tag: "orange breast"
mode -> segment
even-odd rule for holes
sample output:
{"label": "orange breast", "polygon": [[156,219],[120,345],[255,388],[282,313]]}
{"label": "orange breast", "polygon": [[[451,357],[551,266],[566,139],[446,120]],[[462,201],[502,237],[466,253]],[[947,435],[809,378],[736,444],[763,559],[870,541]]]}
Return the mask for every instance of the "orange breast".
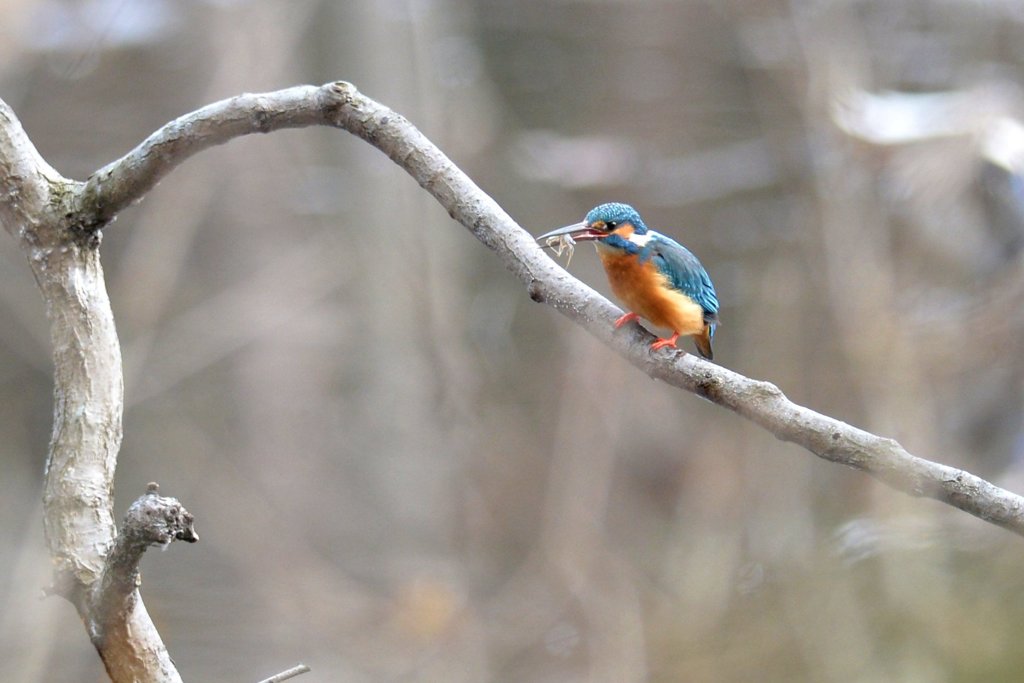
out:
{"label": "orange breast", "polygon": [[658,327],[667,328],[684,336],[702,333],[705,327],[702,307],[680,291],[672,289],[669,279],[649,260],[642,263],[636,255],[627,254],[600,245],[598,251],[613,291],[629,311],[635,312]]}

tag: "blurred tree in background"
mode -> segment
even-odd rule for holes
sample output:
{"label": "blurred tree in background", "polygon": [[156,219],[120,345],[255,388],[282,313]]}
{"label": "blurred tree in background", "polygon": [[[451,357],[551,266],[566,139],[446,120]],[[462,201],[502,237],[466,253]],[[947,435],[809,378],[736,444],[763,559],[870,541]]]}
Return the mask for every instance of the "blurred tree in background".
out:
{"label": "blurred tree in background", "polygon": [[[375,151],[333,130],[301,130],[239,140],[192,160],[104,232],[103,256],[126,363],[125,440],[118,471],[119,513],[153,479],[196,512],[204,543],[146,560],[146,602],[185,680],[254,680],[298,658],[315,667],[303,680],[422,681],[1018,680],[1024,656],[1012,637],[1024,626],[1024,549],[1016,538],[939,504],[903,497],[850,470],[830,466],[701,401],[654,383],[570,323],[531,303],[515,280],[402,172]],[[44,155],[63,174],[82,179],[176,115],[238,92],[344,79],[407,116],[523,225],[538,232],[577,220],[598,201],[629,201],[657,228],[688,244],[708,266],[724,302],[715,358],[725,366],[778,383],[793,400],[902,442],[912,451],[1023,490],[1024,327],[1020,159],[1024,10],[1010,0],[875,0],[871,2],[591,2],[239,0],[9,0],[0,6],[0,90]],[[103,671],[69,604],[37,598],[51,571],[42,539],[39,491],[51,417],[50,349],[44,311],[16,241],[0,238],[0,529],[0,680],[92,681]],[[597,261],[581,249],[573,273],[604,289]]]}

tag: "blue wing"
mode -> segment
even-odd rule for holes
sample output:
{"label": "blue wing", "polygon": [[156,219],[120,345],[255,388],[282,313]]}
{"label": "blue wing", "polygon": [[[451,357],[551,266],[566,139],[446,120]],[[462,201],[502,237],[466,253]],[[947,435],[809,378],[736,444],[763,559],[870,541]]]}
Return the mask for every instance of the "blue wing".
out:
{"label": "blue wing", "polygon": [[719,304],[716,292],[710,277],[696,256],[684,246],[665,236],[651,231],[651,240],[640,250],[640,260],[650,259],[663,274],[668,277],[673,286],[684,293],[701,306],[704,311],[705,322],[713,325],[718,323]]}

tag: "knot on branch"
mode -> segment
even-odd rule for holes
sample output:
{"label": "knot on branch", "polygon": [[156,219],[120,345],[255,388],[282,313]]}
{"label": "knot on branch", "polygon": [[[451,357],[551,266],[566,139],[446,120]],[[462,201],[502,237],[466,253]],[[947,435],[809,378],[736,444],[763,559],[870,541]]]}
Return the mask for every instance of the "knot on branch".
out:
{"label": "knot on branch", "polygon": [[320,98],[321,106],[328,121],[335,126],[344,127],[341,122],[341,110],[352,103],[358,92],[354,84],[344,81],[336,81],[320,86]]}
{"label": "knot on branch", "polygon": [[176,540],[192,543],[199,540],[194,527],[194,518],[177,499],[159,496],[159,484],[152,482],[147,487],[146,494],[135,501],[128,509],[119,538],[125,537],[127,542],[134,542],[143,546],[158,545],[165,546]]}
{"label": "knot on branch", "polygon": [[694,374],[694,390],[696,394],[711,401],[716,402],[721,401],[720,394],[721,384],[720,379],[715,373],[710,370],[705,370]]}
{"label": "knot on branch", "polygon": [[350,82],[338,80],[323,86],[328,89],[333,97],[337,99],[342,104],[350,102],[358,93],[356,86]]}
{"label": "knot on branch", "polygon": [[87,183],[68,180],[55,189],[51,200],[53,215],[61,217],[59,224],[62,229],[58,236],[63,243],[71,243],[85,249],[98,249],[102,238],[101,230],[114,221],[116,217],[116,211],[112,211],[105,203],[101,195],[96,191],[95,184],[109,180],[110,171],[102,169],[92,175]]}
{"label": "knot on branch", "polygon": [[83,219],[77,220],[73,220],[68,224],[67,229],[72,243],[84,249],[91,250],[95,250],[99,248],[102,240],[102,229],[114,219],[103,219],[98,217],[94,217],[87,220]]}
{"label": "knot on branch", "polygon": [[538,303],[544,303],[546,300],[546,296],[544,287],[544,283],[536,279],[532,279],[528,286],[528,294],[531,300]]}
{"label": "knot on branch", "polygon": [[150,483],[145,494],[132,503],[127,512],[122,526],[107,557],[101,578],[93,590],[88,611],[92,639],[98,643],[103,642],[111,626],[122,623],[138,599],[137,587],[141,584],[139,567],[142,557],[147,548],[154,545],[165,547],[175,540],[182,540],[191,543],[199,540],[195,530],[193,517],[176,498],[159,496],[159,485]]}

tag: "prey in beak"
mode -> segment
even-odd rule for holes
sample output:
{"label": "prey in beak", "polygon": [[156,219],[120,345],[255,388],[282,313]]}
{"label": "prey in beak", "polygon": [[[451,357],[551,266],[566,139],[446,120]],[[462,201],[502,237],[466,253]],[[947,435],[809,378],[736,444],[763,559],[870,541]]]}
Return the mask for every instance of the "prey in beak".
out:
{"label": "prey in beak", "polygon": [[562,227],[544,234],[537,238],[538,242],[544,241],[546,247],[551,248],[559,258],[564,252],[568,253],[566,268],[570,264],[576,241],[595,241],[607,236],[604,232],[596,229],[585,221]]}
{"label": "prey in beak", "polygon": [[553,242],[561,240],[565,238],[572,241],[591,241],[600,239],[607,236],[607,233],[601,231],[584,221],[562,227],[544,234],[537,238],[538,241],[545,241],[550,246]]}

